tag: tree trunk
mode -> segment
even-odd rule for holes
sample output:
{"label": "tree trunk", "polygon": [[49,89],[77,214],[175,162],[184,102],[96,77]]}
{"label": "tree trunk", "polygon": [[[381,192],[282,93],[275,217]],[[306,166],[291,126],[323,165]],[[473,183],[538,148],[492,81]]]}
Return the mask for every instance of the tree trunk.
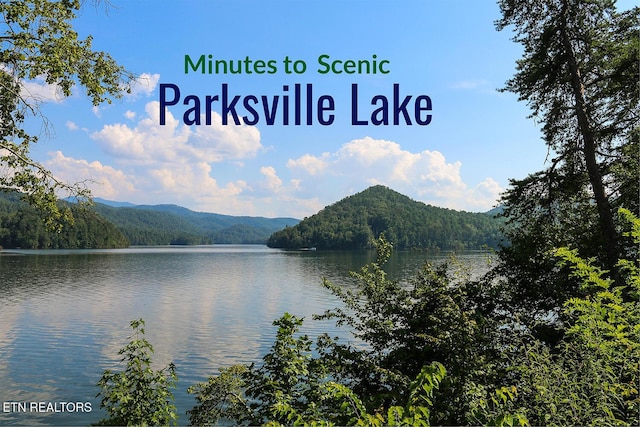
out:
{"label": "tree trunk", "polygon": [[575,106],[575,110],[580,134],[583,141],[583,153],[589,179],[594,196],[598,212],[602,235],[606,253],[606,267],[611,273],[612,278],[618,282],[617,265],[618,260],[617,235],[610,204],[606,194],[602,175],[597,161],[596,146],[594,131],[587,111],[584,93],[584,85],[581,72],[566,25],[568,9],[566,1],[563,1],[561,32],[562,42],[566,52]]}

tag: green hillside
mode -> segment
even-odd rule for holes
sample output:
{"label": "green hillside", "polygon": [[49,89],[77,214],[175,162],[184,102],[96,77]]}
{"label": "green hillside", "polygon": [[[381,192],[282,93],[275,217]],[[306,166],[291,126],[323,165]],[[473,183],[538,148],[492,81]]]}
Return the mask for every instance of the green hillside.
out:
{"label": "green hillside", "polygon": [[223,215],[211,213],[196,212],[176,205],[156,205],[152,206],[134,205],[111,202],[122,206],[111,206],[105,203],[98,203],[88,208],[81,208],[74,203],[66,201],[59,202],[70,207],[74,218],[74,224],[65,224],[60,233],[54,233],[45,229],[40,213],[20,200],[19,194],[0,192],[0,247],[9,248],[102,248],[125,247],[131,245],[183,245],[224,243],[247,244],[264,244],[272,233],[283,228],[297,224],[299,220],[292,218],[271,218]]}
{"label": "green hillside", "polygon": [[64,223],[60,230],[54,232],[45,227],[41,212],[21,201],[18,194],[0,193],[0,248],[49,249],[96,249],[125,247],[129,245],[127,238],[114,225],[91,210],[72,204],[61,202],[69,207],[74,219],[73,223]]}
{"label": "green hillside", "polygon": [[70,203],[75,220],[74,225],[66,225],[60,233],[52,233],[46,230],[37,211],[20,201],[18,195],[0,193],[0,246],[7,248],[103,248],[133,245],[186,245],[224,243],[247,244],[264,244],[276,248],[296,249],[314,247],[318,249],[358,249],[370,247],[372,241],[382,233],[399,249],[473,249],[485,246],[497,247],[501,239],[500,220],[489,214],[464,212],[430,206],[416,201],[383,186],[375,186],[331,205],[301,222],[292,218],[271,218],[225,215],[193,211],[176,205],[158,205],[110,206],[104,203],[96,203],[92,209],[82,209]]}
{"label": "green hillside", "polygon": [[353,249],[370,248],[372,241],[382,233],[399,249],[476,249],[484,246],[497,247],[502,239],[501,221],[492,215],[483,213],[471,213],[436,207],[419,202],[383,186],[378,185],[346,198],[327,207],[296,225],[274,233],[267,242],[268,246],[276,248],[297,249],[314,247],[318,249]]}
{"label": "green hillside", "polygon": [[96,203],[95,210],[102,216],[117,226],[129,240],[132,245],[201,244],[264,244],[272,233],[285,227],[297,224],[299,220],[292,218],[272,218],[224,215],[212,213],[197,212],[175,205],[140,205],[124,207],[115,207],[100,203]]}

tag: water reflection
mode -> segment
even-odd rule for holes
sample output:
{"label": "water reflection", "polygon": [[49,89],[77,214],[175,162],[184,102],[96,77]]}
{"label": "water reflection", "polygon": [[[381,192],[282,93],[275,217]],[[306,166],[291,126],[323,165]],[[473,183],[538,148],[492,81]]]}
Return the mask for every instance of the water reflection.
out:
{"label": "water reflection", "polygon": [[[93,408],[92,414],[48,414],[0,413],[0,424],[33,424],[86,425],[101,418],[95,385],[104,369],[118,367],[118,350],[128,342],[130,320],[140,318],[146,320],[146,338],[155,346],[154,362],[158,368],[173,361],[178,367],[179,383],[175,395],[181,423],[186,423],[185,411],[193,406],[194,401],[186,392],[186,388],[214,373],[221,367],[258,360],[272,344],[274,335],[272,321],[287,311],[306,318],[305,331],[313,336],[325,332],[349,339],[348,332],[335,330],[330,323],[311,322],[311,315],[336,306],[340,303],[320,284],[324,276],[336,283],[349,284],[349,272],[374,259],[374,252],[285,252],[260,246],[226,245],[222,246],[135,248],[101,251],[17,251],[17,255],[0,257],[0,401],[90,401]],[[416,271],[424,261],[424,254],[408,253],[394,255],[389,266],[391,276],[399,279]]]}

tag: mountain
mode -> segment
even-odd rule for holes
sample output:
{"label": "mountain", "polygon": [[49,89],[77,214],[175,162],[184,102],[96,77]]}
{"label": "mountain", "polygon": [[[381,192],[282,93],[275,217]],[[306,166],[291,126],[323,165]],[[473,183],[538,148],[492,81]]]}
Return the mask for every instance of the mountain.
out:
{"label": "mountain", "polygon": [[242,216],[234,216],[193,211],[184,207],[169,204],[157,205],[136,205],[121,207],[112,206],[97,202],[94,210],[121,230],[133,245],[197,244],[227,243],[246,244],[264,244],[272,233],[283,228],[297,224],[299,220],[292,218],[273,218]]}
{"label": "mountain", "polygon": [[501,226],[502,220],[488,213],[472,213],[436,207],[419,202],[386,187],[377,185],[355,194],[326,207],[316,214],[305,219],[293,227],[288,227],[271,235],[267,242],[268,246],[276,248],[297,249],[314,247],[318,249],[358,249],[371,247],[373,241],[382,233],[398,249],[475,249],[487,246],[496,248],[502,240]]}
{"label": "mountain", "polygon": [[59,202],[70,206],[75,220],[73,225],[65,224],[61,233],[54,233],[45,229],[40,213],[21,200],[19,194],[0,192],[0,247],[11,248],[92,248],[125,247],[129,245],[157,245],[178,244],[182,245],[224,243],[251,244],[265,244],[269,236],[275,231],[297,224],[299,220],[292,218],[272,218],[224,215],[212,213],[196,212],[178,205],[137,205],[94,198],[95,205],[88,207],[77,207],[73,198]]}
{"label": "mountain", "polygon": [[99,198],[93,198],[94,203],[99,203],[110,206],[115,207],[133,207],[137,205],[127,202],[121,202],[115,201]]}
{"label": "mountain", "polygon": [[111,223],[100,216],[94,211],[63,201],[59,202],[69,208],[73,216],[73,223],[66,223],[58,230],[51,230],[45,226],[41,212],[21,200],[18,194],[0,192],[0,248],[49,249],[96,249],[125,247],[129,245],[127,238]]}

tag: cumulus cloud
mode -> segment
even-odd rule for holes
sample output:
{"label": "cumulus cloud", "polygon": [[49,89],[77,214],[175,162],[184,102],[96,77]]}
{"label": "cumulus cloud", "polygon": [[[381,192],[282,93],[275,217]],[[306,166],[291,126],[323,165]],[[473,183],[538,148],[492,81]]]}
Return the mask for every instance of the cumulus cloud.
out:
{"label": "cumulus cloud", "polygon": [[306,154],[296,159],[290,159],[287,165],[299,181],[299,188],[304,187],[305,183],[317,181],[319,174],[332,175],[338,184],[358,191],[370,185],[382,184],[423,202],[450,208],[472,210],[484,210],[494,205],[502,190],[496,181],[489,178],[474,186],[470,186],[463,182],[460,172],[462,165],[459,161],[453,162],[447,161],[443,154],[437,151],[426,150],[416,153],[405,150],[396,142],[367,137],[345,143],[337,151],[316,156]]}
{"label": "cumulus cloud", "polygon": [[[331,152],[314,155],[308,153],[286,162],[287,169],[278,170],[279,164],[255,166],[256,170],[247,170],[241,177],[227,174],[226,168],[215,170],[210,160],[216,156],[203,154],[203,159],[196,159],[193,146],[190,151],[180,144],[188,144],[194,133],[181,133],[178,127],[157,135],[158,152],[153,151],[142,136],[151,134],[150,125],[139,122],[136,129],[121,125],[108,128],[109,146],[116,154],[141,160],[133,163],[114,156],[115,166],[65,156],[60,152],[53,153],[47,165],[60,178],[71,183],[90,178],[89,186],[96,196],[138,203],[176,203],[197,210],[238,215],[291,216],[301,218],[315,213],[325,206],[374,184],[382,184],[420,201],[438,206],[471,211],[484,211],[494,206],[503,189],[494,179],[487,177],[480,182],[465,183],[461,176],[462,162],[447,160],[441,152],[429,150],[411,152],[395,142],[367,137],[350,141]],[[122,145],[116,144],[116,140],[122,140]],[[229,159],[228,164],[236,163]]]}
{"label": "cumulus cloud", "polygon": [[177,194],[182,194],[187,193],[202,200],[208,197],[214,200],[223,196],[231,197],[240,194],[247,185],[242,180],[228,183],[223,187],[219,186],[217,180],[210,175],[211,171],[211,166],[204,162],[199,162],[192,164],[188,164],[176,165],[172,167],[162,167],[150,169],[148,173],[156,184],[155,192],[167,192]]}
{"label": "cumulus cloud", "polygon": [[[113,166],[67,157],[60,152],[54,153],[49,161],[50,168],[65,181],[91,180],[88,184],[96,196],[140,203],[183,203],[191,208],[223,213],[248,214],[254,210],[250,200],[238,196],[252,189],[244,179],[217,175],[212,169],[213,164],[223,162],[236,165],[243,160],[255,157],[262,148],[259,130],[250,126],[223,126],[219,114],[213,113],[213,124],[209,126],[200,126],[194,129],[183,124],[167,111],[166,125],[159,125],[159,103],[154,101],[146,104],[145,113],[138,118],[133,112],[127,111],[124,116],[136,122],[108,124],[90,135],[102,151],[110,156]],[[265,167],[262,172],[268,185],[262,188],[276,189],[281,183],[274,170]],[[70,122],[66,125],[71,129],[78,126]]]}
{"label": "cumulus cloud", "polygon": [[175,118],[170,112],[166,112],[166,125],[159,125],[159,102],[153,101],[146,104],[145,109],[147,116],[139,121],[135,127],[120,123],[105,126],[99,131],[92,134],[92,138],[97,141],[103,150],[121,160],[126,161],[153,163],[154,162],[187,163],[198,161],[209,163],[254,157],[262,148],[259,131],[253,126],[223,126],[220,115],[213,111],[212,126],[198,126],[195,132]]}
{"label": "cumulus cloud", "polygon": [[242,180],[238,180],[221,185],[211,175],[211,166],[204,162],[137,169],[129,173],[98,161],[89,161],[66,156],[60,150],[50,154],[50,159],[44,163],[54,173],[57,178],[69,183],[84,182],[94,196],[121,201],[129,201],[137,203],[179,203],[184,202],[192,208],[206,211],[231,212],[238,214],[245,214],[255,209],[246,201],[242,201],[237,198],[247,187],[247,183]]}
{"label": "cumulus cloud", "polygon": [[286,165],[290,168],[298,168],[303,170],[310,175],[317,175],[325,172],[329,164],[328,160],[329,154],[325,153],[320,157],[316,157],[310,154],[306,154],[297,159],[289,159]]}
{"label": "cumulus cloud", "polygon": [[192,209],[201,211],[223,213],[239,215],[250,215],[255,214],[255,208],[252,203],[240,196],[248,189],[247,183],[243,180],[230,181],[223,184],[219,183],[217,179],[211,176],[212,167],[207,162],[197,162],[192,164],[175,165],[171,167],[161,167],[149,169],[146,173],[150,180],[147,184],[149,188],[143,192],[156,200],[159,196],[171,202],[186,205]]}
{"label": "cumulus cloud", "polygon": [[260,134],[257,128],[253,126],[241,125],[222,125],[222,117],[215,110],[212,114],[211,125],[201,126],[197,126],[191,141],[195,150],[201,155],[206,155],[209,160],[214,162],[229,159],[235,159],[252,158],[263,148],[260,142]]}
{"label": "cumulus cloud", "polygon": [[54,171],[57,178],[69,183],[84,182],[91,189],[95,196],[112,199],[126,200],[133,195],[135,191],[134,178],[127,175],[121,171],[97,161],[90,162],[86,160],[66,157],[60,150],[50,154],[50,159],[44,163],[50,170]]}
{"label": "cumulus cloud", "polygon": [[274,193],[278,193],[282,188],[283,181],[278,177],[275,169],[271,166],[264,166],[266,167],[261,167],[260,172],[265,178],[266,186],[270,191]]}
{"label": "cumulus cloud", "polygon": [[[216,112],[211,112],[212,124],[188,127],[167,110],[165,125],[159,125],[160,103],[154,101],[146,103],[144,113],[124,112],[123,123],[108,124],[90,135],[100,149],[111,157],[101,162],[66,157],[62,152],[53,153],[47,166],[64,181],[73,182],[90,179],[90,187],[96,196],[138,203],[176,203],[197,210],[239,215],[285,216],[304,217],[315,213],[324,206],[375,184],[382,184],[418,200],[438,206],[476,211],[488,209],[494,205],[503,188],[489,176],[480,182],[464,182],[461,175],[462,165],[460,161],[447,159],[443,153],[434,150],[410,151],[394,141],[366,137],[349,141],[329,152],[309,152],[294,158],[278,158],[270,152],[267,166],[256,156],[267,153],[261,142],[261,135],[257,127],[242,125],[222,125],[222,117]],[[78,130],[78,125],[69,120],[66,125],[71,130]]]}

